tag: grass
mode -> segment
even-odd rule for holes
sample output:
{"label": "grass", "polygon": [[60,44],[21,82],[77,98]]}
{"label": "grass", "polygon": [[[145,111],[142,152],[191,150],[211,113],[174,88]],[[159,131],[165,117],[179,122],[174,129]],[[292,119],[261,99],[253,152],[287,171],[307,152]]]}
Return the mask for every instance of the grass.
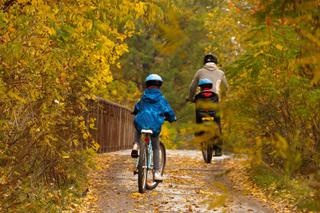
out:
{"label": "grass", "polygon": [[316,212],[320,211],[320,202],[319,189],[310,186],[309,180],[304,176],[299,177],[295,178],[289,178],[279,172],[277,172],[265,166],[253,166],[250,172],[253,181],[260,187],[269,194],[276,198],[281,200],[285,200],[294,205],[301,211],[311,211]]}

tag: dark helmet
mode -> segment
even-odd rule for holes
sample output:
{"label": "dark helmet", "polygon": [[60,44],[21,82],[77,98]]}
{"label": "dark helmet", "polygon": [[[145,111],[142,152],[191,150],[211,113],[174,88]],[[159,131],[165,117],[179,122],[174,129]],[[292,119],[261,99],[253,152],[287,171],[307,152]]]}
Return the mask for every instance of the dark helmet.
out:
{"label": "dark helmet", "polygon": [[200,79],[198,83],[198,86],[201,88],[207,88],[211,89],[213,87],[213,83],[210,79],[204,78],[205,79]]}
{"label": "dark helmet", "polygon": [[147,76],[145,80],[146,87],[154,86],[161,87],[163,81],[161,77],[162,76],[160,76],[157,74],[151,74]]}
{"label": "dark helmet", "polygon": [[212,54],[209,54],[205,56],[204,59],[204,64],[211,62],[216,63],[214,64],[218,64],[218,60],[216,56]]}

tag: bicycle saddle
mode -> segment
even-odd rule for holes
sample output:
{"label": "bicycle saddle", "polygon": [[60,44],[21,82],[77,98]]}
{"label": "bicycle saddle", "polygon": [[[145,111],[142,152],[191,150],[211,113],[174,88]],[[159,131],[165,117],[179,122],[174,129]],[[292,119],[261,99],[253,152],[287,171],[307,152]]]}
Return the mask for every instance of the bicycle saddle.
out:
{"label": "bicycle saddle", "polygon": [[141,132],[143,134],[153,134],[153,131],[149,129],[142,129]]}

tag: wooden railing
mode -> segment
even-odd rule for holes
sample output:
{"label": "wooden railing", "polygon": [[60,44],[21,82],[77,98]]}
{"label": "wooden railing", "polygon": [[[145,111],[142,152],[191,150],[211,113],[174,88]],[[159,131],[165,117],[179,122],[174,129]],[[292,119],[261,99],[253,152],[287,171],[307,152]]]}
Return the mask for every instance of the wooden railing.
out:
{"label": "wooden railing", "polygon": [[97,100],[89,102],[89,117],[95,118],[95,130],[92,130],[91,133],[96,142],[100,145],[99,152],[108,152],[126,149],[131,148],[133,143],[134,136],[133,115],[131,114],[131,110],[125,107],[108,101],[101,98],[97,98]]}

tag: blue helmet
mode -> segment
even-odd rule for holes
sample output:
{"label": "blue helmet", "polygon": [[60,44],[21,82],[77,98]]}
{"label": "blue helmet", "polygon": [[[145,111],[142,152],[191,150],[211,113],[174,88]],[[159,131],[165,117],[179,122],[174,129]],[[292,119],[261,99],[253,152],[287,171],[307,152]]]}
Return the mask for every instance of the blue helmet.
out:
{"label": "blue helmet", "polygon": [[162,76],[160,76],[157,74],[151,74],[147,76],[145,80],[145,82],[150,81],[158,81],[163,82],[163,81],[161,77]]}
{"label": "blue helmet", "polygon": [[161,86],[163,81],[161,77],[162,76],[160,76],[157,74],[151,74],[147,76],[145,80],[145,83],[147,87],[152,86],[156,86],[160,87]]}
{"label": "blue helmet", "polygon": [[210,84],[212,88],[213,83],[210,79],[204,78],[205,79],[200,79],[198,83],[199,88],[200,87],[205,86],[210,86]]}

